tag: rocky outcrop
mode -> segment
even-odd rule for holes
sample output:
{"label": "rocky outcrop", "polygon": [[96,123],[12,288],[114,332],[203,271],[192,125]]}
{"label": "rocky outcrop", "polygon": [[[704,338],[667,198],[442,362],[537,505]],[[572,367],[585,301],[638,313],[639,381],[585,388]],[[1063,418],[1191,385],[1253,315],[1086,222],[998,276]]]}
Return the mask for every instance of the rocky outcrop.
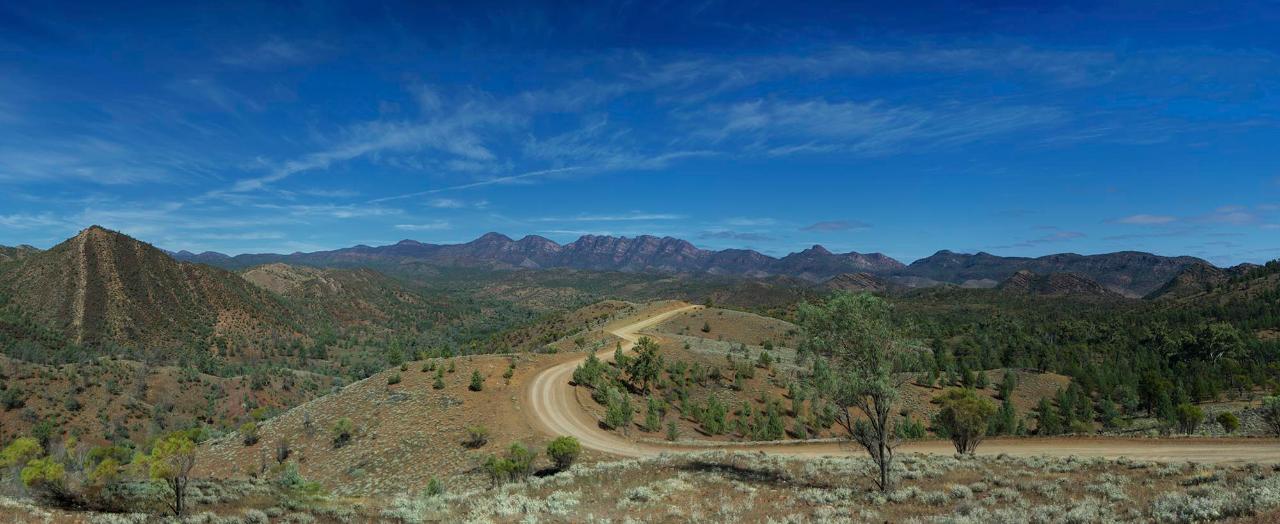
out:
{"label": "rocky outcrop", "polygon": [[1002,292],[1011,294],[1048,297],[1064,297],[1102,299],[1119,299],[1124,297],[1120,294],[1110,290],[1086,276],[1074,273],[1054,273],[1046,275],[1039,275],[1027,270],[1020,270],[995,287]]}

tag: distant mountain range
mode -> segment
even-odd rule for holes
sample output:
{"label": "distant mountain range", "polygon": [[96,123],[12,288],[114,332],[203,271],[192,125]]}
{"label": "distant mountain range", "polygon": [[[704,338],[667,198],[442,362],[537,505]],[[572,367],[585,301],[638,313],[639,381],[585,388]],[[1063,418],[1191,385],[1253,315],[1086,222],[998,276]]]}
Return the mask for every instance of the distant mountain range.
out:
{"label": "distant mountain range", "polygon": [[[407,240],[389,246],[363,246],[311,253],[239,255],[168,253],[123,234],[94,226],[48,250],[0,247],[0,303],[9,314],[0,316],[0,340],[48,340],[49,332],[76,346],[127,345],[159,349],[221,347],[221,354],[254,359],[255,341],[303,340],[319,327],[372,326],[396,330],[428,318],[446,319],[440,314],[450,308],[389,275],[432,278],[424,268],[547,269],[559,272],[592,271],[597,273],[566,278],[604,278],[596,286],[616,281],[603,272],[681,273],[692,278],[666,279],[681,287],[720,282],[709,294],[767,295],[785,289],[794,296],[819,290],[898,292],[920,287],[947,286],[996,288],[1004,294],[1110,300],[1123,296],[1183,300],[1214,292],[1257,266],[1243,265],[1223,270],[1194,257],[1163,257],[1134,251],[1097,255],[1062,254],[1033,258],[941,252],[906,265],[882,254],[834,253],[817,246],[776,259],[751,250],[708,251],[676,238],[586,236],[564,246],[535,235],[516,240],[492,232],[466,244],[436,245]],[[547,275],[553,271],[529,271],[526,275]]]}
{"label": "distant mountain range", "polygon": [[588,235],[563,245],[535,234],[516,240],[497,233],[489,233],[464,244],[428,244],[411,240],[375,247],[362,245],[329,251],[286,254],[250,254],[231,256],[215,252],[193,253],[183,251],[172,254],[176,259],[234,269],[279,262],[324,267],[367,266],[393,270],[396,265],[412,263],[505,269],[569,268],[604,271],[694,273],[748,277],[788,276],[812,282],[824,282],[841,275],[860,274],[875,276],[876,284],[859,277],[867,289],[884,289],[886,285],[911,288],[950,284],[972,287],[994,287],[1023,269],[1039,275],[1067,273],[1094,280],[1104,288],[1128,297],[1142,297],[1155,291],[1189,265],[1214,266],[1193,256],[1168,257],[1132,251],[1093,255],[1057,254],[1035,258],[998,256],[987,253],[965,254],[944,250],[907,265],[881,253],[834,253],[819,245],[779,258],[746,249],[704,250],[682,239],[655,236],[621,237]]}

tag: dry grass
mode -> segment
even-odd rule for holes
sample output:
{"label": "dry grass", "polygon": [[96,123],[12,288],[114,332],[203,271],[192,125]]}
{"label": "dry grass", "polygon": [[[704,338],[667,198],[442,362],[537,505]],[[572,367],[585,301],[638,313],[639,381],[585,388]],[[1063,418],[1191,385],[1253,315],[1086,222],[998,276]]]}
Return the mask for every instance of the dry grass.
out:
{"label": "dry grass", "polygon": [[[455,371],[443,373],[444,389],[434,390],[435,372],[422,370],[427,361],[408,362],[403,371],[395,367],[302,405],[260,424],[260,442],[247,447],[235,433],[202,445],[197,475],[218,478],[245,478],[275,464],[271,456],[278,441],[286,440],[303,476],[318,483],[340,496],[380,497],[423,489],[433,476],[459,488],[484,486],[487,481],[476,468],[484,458],[518,441],[538,449],[547,444],[522,415],[519,396],[529,375],[547,364],[572,355],[464,356],[433,361],[438,368],[447,370],[451,361]],[[474,450],[462,445],[471,426],[485,426],[490,432],[490,444]],[[344,417],[356,428],[350,444],[334,447],[333,427]],[[468,389],[473,370],[485,377],[484,389],[478,393]],[[517,364],[509,385],[502,376],[512,361]],[[392,375],[399,375],[400,383],[388,384]]]}

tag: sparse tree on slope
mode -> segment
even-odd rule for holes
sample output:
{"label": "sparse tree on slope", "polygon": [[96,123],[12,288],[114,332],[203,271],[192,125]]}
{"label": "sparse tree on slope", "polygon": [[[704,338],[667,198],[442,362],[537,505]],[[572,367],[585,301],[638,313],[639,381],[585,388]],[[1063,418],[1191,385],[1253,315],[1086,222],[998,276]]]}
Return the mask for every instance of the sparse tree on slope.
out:
{"label": "sparse tree on slope", "polygon": [[[879,489],[886,492],[891,489],[890,471],[896,446],[899,442],[892,427],[892,417],[902,381],[894,377],[894,359],[905,346],[889,323],[890,308],[883,300],[866,293],[856,295],[842,293],[832,296],[824,305],[802,304],[799,310],[799,321],[804,330],[804,349],[817,357],[830,361],[830,372],[815,376],[815,391],[837,407],[836,420],[869,454],[879,469],[875,482]],[[855,408],[865,416],[866,420],[859,419],[850,411]]]}
{"label": "sparse tree on slope", "polygon": [[168,436],[156,443],[149,457],[149,472],[151,478],[164,481],[172,496],[172,500],[166,502],[175,515],[181,517],[185,510],[185,498],[191,471],[196,463],[195,444],[184,432],[177,432]]}
{"label": "sparse tree on slope", "polygon": [[657,381],[663,368],[663,359],[659,352],[660,348],[658,344],[649,337],[641,337],[635,347],[635,355],[627,360],[625,367],[629,379],[638,386],[642,392],[648,393],[650,384]]}

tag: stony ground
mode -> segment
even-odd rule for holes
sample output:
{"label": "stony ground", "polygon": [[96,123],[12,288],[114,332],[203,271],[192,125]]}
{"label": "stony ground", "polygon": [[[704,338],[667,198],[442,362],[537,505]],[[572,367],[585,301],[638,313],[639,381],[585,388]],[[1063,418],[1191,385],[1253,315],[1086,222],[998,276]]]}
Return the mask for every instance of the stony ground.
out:
{"label": "stony ground", "polygon": [[[443,372],[444,389],[434,389],[435,371],[423,371],[426,360],[407,364],[404,371],[388,370],[302,405],[262,424],[259,443],[247,447],[237,432],[203,445],[196,475],[217,478],[245,478],[276,464],[272,456],[279,441],[286,441],[305,478],[317,481],[337,495],[384,496],[423,488],[433,476],[462,486],[480,485],[480,476],[470,472],[497,446],[521,440],[531,445],[544,444],[524,420],[517,397],[522,379],[551,355],[528,355],[520,357],[492,356],[443,359],[434,362]],[[495,445],[471,449],[463,446],[469,426],[486,426]],[[342,419],[349,419],[355,429],[351,442],[340,447],[334,445],[334,426]],[[468,387],[473,370],[485,377],[483,391],[470,391]],[[502,376],[513,361],[517,365],[510,384]],[[399,376],[399,383],[389,384],[391,377]]]}

